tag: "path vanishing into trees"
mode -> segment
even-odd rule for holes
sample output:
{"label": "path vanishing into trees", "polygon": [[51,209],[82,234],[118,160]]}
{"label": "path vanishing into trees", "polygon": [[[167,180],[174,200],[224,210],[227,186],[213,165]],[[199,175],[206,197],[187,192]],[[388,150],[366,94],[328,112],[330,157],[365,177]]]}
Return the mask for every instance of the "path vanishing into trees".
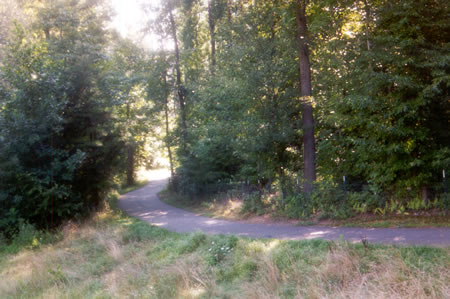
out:
{"label": "path vanishing into trees", "polygon": [[199,231],[209,234],[223,234],[257,238],[270,238],[294,240],[306,240],[319,238],[329,240],[336,240],[342,238],[351,242],[359,242],[366,237],[369,243],[442,246],[450,246],[450,228],[358,228],[314,226],[296,226],[281,223],[263,224],[247,223],[243,221],[233,221],[209,218],[168,205],[158,199],[157,193],[164,189],[168,181],[167,177],[160,177],[152,180],[144,187],[121,196],[118,202],[119,208],[131,216],[136,217],[153,225],[165,228],[171,231],[182,233]]}

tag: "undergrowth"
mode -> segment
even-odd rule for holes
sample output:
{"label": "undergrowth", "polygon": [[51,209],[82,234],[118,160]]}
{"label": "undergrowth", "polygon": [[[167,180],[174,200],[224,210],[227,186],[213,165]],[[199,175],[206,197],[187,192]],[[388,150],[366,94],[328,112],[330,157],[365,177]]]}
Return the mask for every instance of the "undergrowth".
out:
{"label": "undergrowth", "polygon": [[[303,198],[301,194],[297,196],[287,196],[284,200],[276,193],[262,192],[242,193],[235,190],[193,198],[166,189],[158,194],[160,199],[171,205],[209,217],[236,220],[252,220],[259,221],[256,216],[265,216],[270,215],[273,221],[290,221],[297,220],[299,225],[321,225],[361,227],[450,227],[449,217],[443,212],[432,208],[438,201],[429,201],[427,210],[412,210],[392,201],[386,201],[384,211],[380,213],[378,208],[370,212],[365,205],[358,205],[359,195],[355,193],[348,193],[349,199],[347,204],[339,205],[339,201],[345,201],[343,192],[335,199],[329,201],[330,206],[321,205],[316,192],[310,199]],[[305,201],[316,201],[315,208],[308,209],[305,202]],[[410,206],[418,200],[413,200],[407,205]],[[266,216],[264,221],[270,221]],[[326,195],[331,197],[332,193]]]}

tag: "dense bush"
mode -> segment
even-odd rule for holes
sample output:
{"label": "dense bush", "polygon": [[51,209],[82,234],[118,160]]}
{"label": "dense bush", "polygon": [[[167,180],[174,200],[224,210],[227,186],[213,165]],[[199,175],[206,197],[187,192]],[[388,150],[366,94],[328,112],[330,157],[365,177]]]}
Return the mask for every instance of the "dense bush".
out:
{"label": "dense bush", "polygon": [[[85,6],[77,2],[59,1],[49,2],[35,10],[36,16],[29,27],[16,26],[15,32],[5,51],[5,56],[0,69],[0,92],[2,97],[0,104],[0,231],[10,238],[19,232],[19,223],[29,223],[39,228],[47,228],[58,225],[66,219],[86,214],[100,204],[103,194],[109,187],[121,150],[121,142],[111,114],[112,99],[109,94],[107,72],[108,64],[104,51],[105,39],[103,25],[104,19],[93,4]],[[60,17],[70,12],[70,17]]]}

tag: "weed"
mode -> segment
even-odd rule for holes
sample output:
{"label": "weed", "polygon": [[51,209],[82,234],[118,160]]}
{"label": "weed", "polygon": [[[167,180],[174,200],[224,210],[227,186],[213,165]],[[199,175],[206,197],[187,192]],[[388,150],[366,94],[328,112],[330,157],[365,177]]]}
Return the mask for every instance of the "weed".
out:
{"label": "weed", "polygon": [[206,235],[200,232],[195,232],[197,233],[190,234],[189,238],[186,240],[180,249],[180,253],[189,253],[194,251],[201,246],[206,243]]}
{"label": "weed", "polygon": [[143,222],[142,221],[134,220],[127,228],[122,238],[123,242],[127,243],[135,241],[135,242],[146,241],[154,239],[163,239],[168,236],[169,233],[165,230],[162,230],[152,226],[150,226]]}
{"label": "weed", "polygon": [[243,205],[241,211],[242,214],[249,213],[254,213],[258,215],[259,215],[263,214],[264,210],[264,204],[262,200],[261,195],[259,192],[253,192],[251,193],[246,195],[243,199]]}
{"label": "weed", "polygon": [[67,283],[67,279],[63,272],[62,273],[61,265],[57,265],[54,269],[50,268],[49,267],[48,272],[51,278],[51,282],[54,283],[63,283],[63,284]]}
{"label": "weed", "polygon": [[216,265],[222,262],[232,251],[237,243],[238,239],[234,236],[218,236],[213,238],[208,249],[208,255],[207,260],[210,265]]}

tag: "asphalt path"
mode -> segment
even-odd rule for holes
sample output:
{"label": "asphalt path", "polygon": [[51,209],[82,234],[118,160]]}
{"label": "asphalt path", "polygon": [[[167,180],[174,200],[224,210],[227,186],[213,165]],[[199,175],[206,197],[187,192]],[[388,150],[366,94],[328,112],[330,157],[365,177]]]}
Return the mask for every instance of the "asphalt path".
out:
{"label": "asphalt path", "polygon": [[168,205],[158,199],[157,193],[164,189],[168,180],[164,178],[152,181],[142,188],[123,195],[119,198],[118,207],[131,216],[136,217],[153,225],[165,228],[171,231],[182,233],[199,231],[209,234],[221,234],[242,236],[256,238],[269,238],[295,240],[305,240],[319,238],[329,240],[336,240],[342,238],[351,242],[360,242],[365,237],[369,243],[376,243],[406,245],[424,245],[444,247],[450,246],[450,228],[361,228],[314,226],[296,226],[289,224],[279,223],[263,224],[247,223],[243,221],[233,221],[209,218]]}

